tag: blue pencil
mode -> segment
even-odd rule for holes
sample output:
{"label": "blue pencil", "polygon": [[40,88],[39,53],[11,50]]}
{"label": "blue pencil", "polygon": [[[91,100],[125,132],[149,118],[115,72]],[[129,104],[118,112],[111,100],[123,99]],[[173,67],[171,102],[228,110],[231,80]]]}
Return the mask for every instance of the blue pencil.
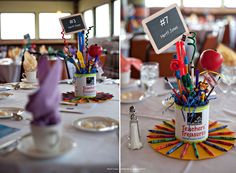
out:
{"label": "blue pencil", "polygon": [[184,143],[185,142],[181,142],[179,143],[168,151],[166,154],[168,155],[172,153],[182,146]]}
{"label": "blue pencil", "polygon": [[158,130],[150,130],[148,131],[152,133],[163,134],[175,134],[175,132],[164,131]]}
{"label": "blue pencil", "polygon": [[227,151],[226,149],[214,144],[207,141],[204,141],[203,143],[214,148],[224,152],[228,152]]}
{"label": "blue pencil", "polygon": [[223,126],[217,127],[209,130],[208,132],[210,133],[216,131],[223,129],[227,127],[227,125],[225,125]]}

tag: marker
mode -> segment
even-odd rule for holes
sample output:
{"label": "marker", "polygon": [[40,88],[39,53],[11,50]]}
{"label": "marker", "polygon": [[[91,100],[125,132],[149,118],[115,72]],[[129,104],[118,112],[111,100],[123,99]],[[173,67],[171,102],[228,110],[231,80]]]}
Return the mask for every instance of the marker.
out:
{"label": "marker", "polygon": [[174,135],[176,133],[172,132],[165,131],[157,130],[150,130],[148,131],[152,133],[165,134],[173,134]]}
{"label": "marker", "polygon": [[197,159],[199,159],[199,155],[196,145],[196,143],[192,143],[193,149],[194,147],[194,152]]}
{"label": "marker", "polygon": [[207,141],[204,141],[203,143],[212,147],[221,151],[226,152],[227,152],[227,150],[217,145],[211,143]]}
{"label": "marker", "polygon": [[155,148],[156,150],[160,150],[168,147],[176,144],[180,142],[178,141],[172,141],[174,142],[170,142],[166,144],[161,145]]}
{"label": "marker", "polygon": [[199,69],[196,69],[195,73],[196,77],[195,85],[197,89],[198,86],[199,78]]}
{"label": "marker", "polygon": [[167,152],[166,154],[168,155],[172,153],[182,146],[184,143],[185,142],[179,142],[179,143],[168,151]]}
{"label": "marker", "polygon": [[164,124],[169,127],[173,129],[175,129],[175,126],[174,126],[166,121],[163,121]]}
{"label": "marker", "polygon": [[210,133],[216,131],[221,130],[227,127],[227,125],[224,125],[222,126],[210,129],[209,130],[208,132]]}
{"label": "marker", "polygon": [[209,133],[209,136],[213,136],[222,135],[231,135],[235,133],[233,132],[218,132],[214,133]]}
{"label": "marker", "polygon": [[184,62],[186,70],[186,73],[188,73],[188,57],[186,55],[184,58]]}
{"label": "marker", "polygon": [[209,123],[209,128],[217,124],[219,122],[216,121],[214,123],[213,121],[210,125]]}
{"label": "marker", "polygon": [[167,77],[165,77],[165,79],[169,85],[176,96],[181,103],[181,99],[179,95],[174,88],[170,82],[169,82]]}
{"label": "marker", "polygon": [[167,142],[176,140],[175,136],[174,138],[167,138],[158,140],[154,140],[147,142],[153,144]]}
{"label": "marker", "polygon": [[233,146],[234,144],[228,142],[216,140],[214,139],[207,139],[207,141],[218,144],[222,144],[228,146]]}
{"label": "marker", "polygon": [[151,138],[170,138],[175,136],[173,135],[149,135],[146,137]]}
{"label": "marker", "polygon": [[165,127],[159,126],[161,125],[156,125],[156,127],[162,130],[173,132],[174,132],[174,129],[170,129]]}
{"label": "marker", "polygon": [[213,139],[226,140],[235,140],[236,138],[235,137],[231,137],[219,136],[210,136],[207,138]]}
{"label": "marker", "polygon": [[189,143],[186,143],[184,149],[183,149],[180,157],[181,159],[186,155],[188,147],[189,147]]}
{"label": "marker", "polygon": [[201,143],[197,143],[211,156],[214,156],[214,153],[211,151],[205,146],[200,142]]}

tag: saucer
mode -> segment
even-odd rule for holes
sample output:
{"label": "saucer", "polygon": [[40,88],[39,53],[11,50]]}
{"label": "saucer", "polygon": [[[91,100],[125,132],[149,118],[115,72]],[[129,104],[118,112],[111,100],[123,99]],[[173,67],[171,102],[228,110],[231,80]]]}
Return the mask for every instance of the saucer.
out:
{"label": "saucer", "polygon": [[33,83],[21,83],[20,85],[20,89],[26,90],[37,89],[38,87]]}
{"label": "saucer", "polygon": [[4,119],[13,117],[13,113],[18,114],[22,114],[24,111],[24,109],[15,107],[0,107],[0,119]]}
{"label": "saucer", "polygon": [[121,88],[124,89],[132,88],[137,86],[140,82],[140,80],[132,79],[130,79],[130,82],[126,84],[121,84]]}
{"label": "saucer", "polygon": [[21,79],[22,82],[27,83],[37,83],[37,79],[33,81],[29,81],[25,78]]}
{"label": "saucer", "polygon": [[48,159],[56,157],[58,157],[62,156],[72,150],[77,144],[70,138],[66,136],[62,136],[61,141],[61,143],[59,147],[59,150],[54,152],[44,152],[38,151],[35,147],[34,142],[32,136],[26,136],[26,137],[21,139],[17,147],[18,151],[24,155],[25,155],[32,158],[44,159]]}
{"label": "saucer", "polygon": [[121,93],[121,103],[137,103],[141,101],[146,97],[144,92],[142,91],[140,91],[136,90],[138,91],[133,91],[125,92]]}

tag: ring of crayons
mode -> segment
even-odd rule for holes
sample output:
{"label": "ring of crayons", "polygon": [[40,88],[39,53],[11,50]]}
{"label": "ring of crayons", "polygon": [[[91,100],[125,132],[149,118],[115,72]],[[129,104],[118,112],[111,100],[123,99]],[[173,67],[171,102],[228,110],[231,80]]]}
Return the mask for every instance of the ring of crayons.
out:
{"label": "ring of crayons", "polygon": [[96,97],[92,98],[80,98],[75,96],[74,92],[67,92],[62,94],[62,98],[64,102],[75,103],[79,104],[86,103],[101,103],[112,99],[113,97],[113,95],[108,93],[101,92],[97,92],[97,93]]}
{"label": "ring of crayons", "polygon": [[195,143],[189,143],[185,141],[181,141],[175,138],[175,120],[173,119],[170,121],[163,121],[163,124],[155,125],[154,129],[150,129],[147,136],[148,142],[154,150],[160,153],[169,157],[185,160],[199,160],[213,158],[223,154],[228,151],[234,146],[234,142],[236,139],[234,136],[234,132],[230,131],[227,127],[227,125],[220,124],[216,121],[209,123],[209,135],[206,141]]}

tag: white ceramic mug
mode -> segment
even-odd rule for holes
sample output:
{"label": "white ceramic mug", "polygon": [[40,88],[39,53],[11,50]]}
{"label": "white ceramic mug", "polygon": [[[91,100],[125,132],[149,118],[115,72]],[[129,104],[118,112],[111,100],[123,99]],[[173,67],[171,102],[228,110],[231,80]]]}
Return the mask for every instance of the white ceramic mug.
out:
{"label": "white ceramic mug", "polygon": [[130,76],[131,72],[130,70],[126,72],[121,72],[121,85],[125,85],[129,84],[130,80]]}
{"label": "white ceramic mug", "polygon": [[22,77],[28,81],[29,82],[36,82],[37,80],[36,75],[36,71],[29,71],[31,72],[26,72],[22,74]]}
{"label": "white ceramic mug", "polygon": [[59,122],[59,124],[47,126],[41,126],[31,125],[31,130],[34,143],[37,150],[43,152],[53,152],[58,151],[61,141],[61,125]]}

